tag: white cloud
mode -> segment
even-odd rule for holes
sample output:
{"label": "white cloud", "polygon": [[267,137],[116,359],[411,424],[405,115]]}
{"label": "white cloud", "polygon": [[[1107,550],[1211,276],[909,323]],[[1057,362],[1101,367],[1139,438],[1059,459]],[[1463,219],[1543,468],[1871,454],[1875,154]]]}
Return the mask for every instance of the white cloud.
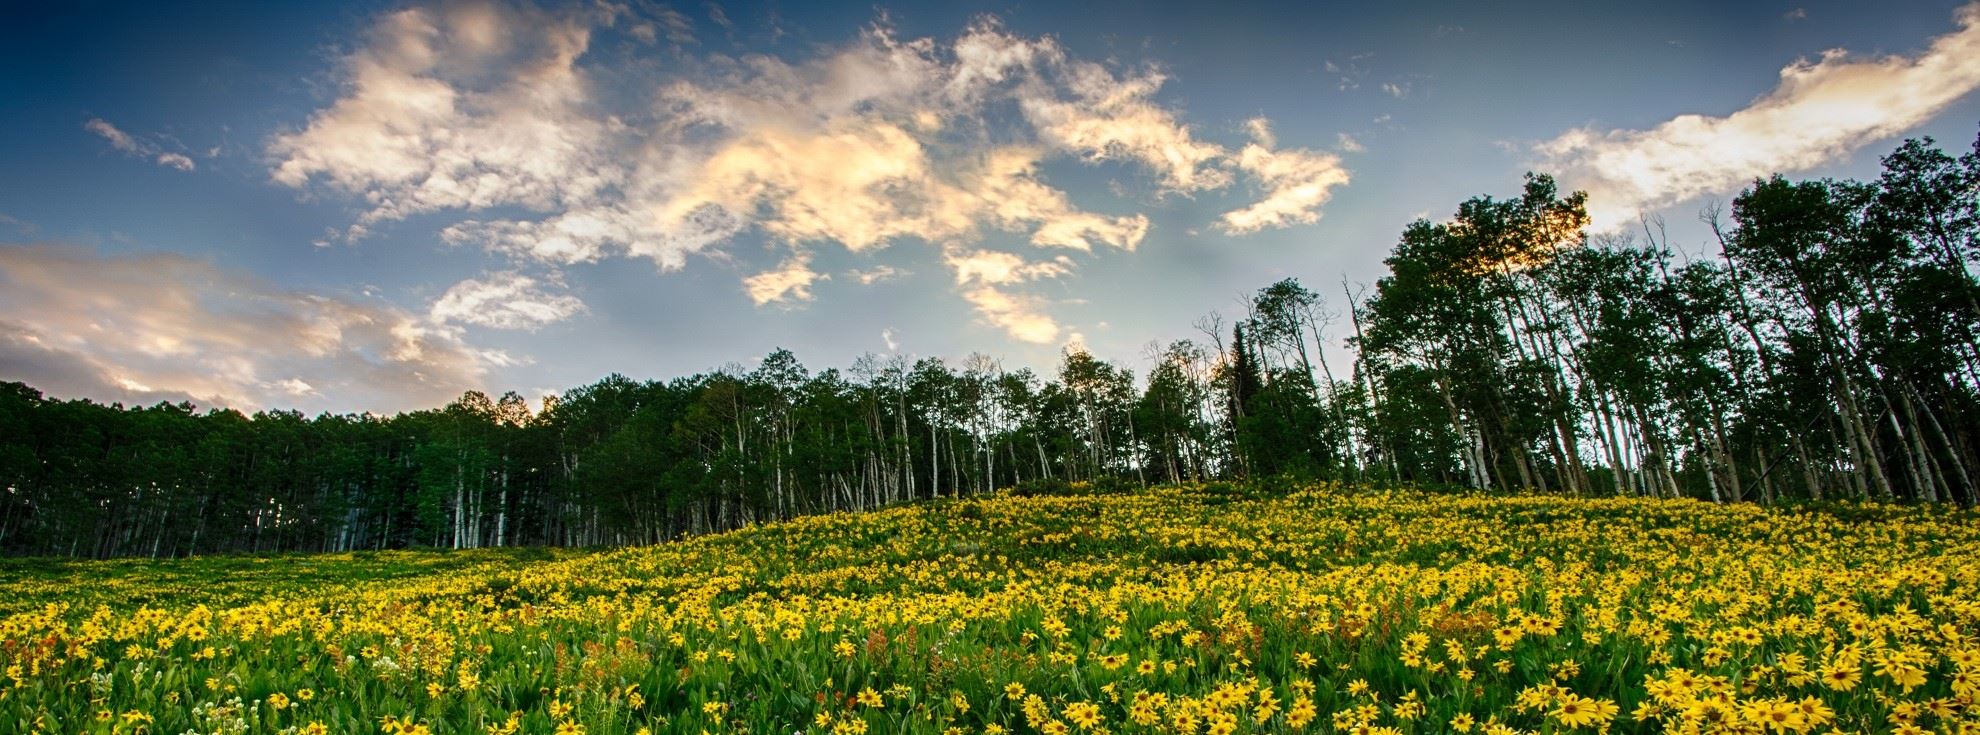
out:
{"label": "white cloud", "polygon": [[492,328],[532,330],[567,319],[586,310],[582,301],[573,295],[548,292],[538,280],[515,271],[485,274],[482,278],[464,280],[449,288],[429,309],[429,317],[438,323],[471,324]]}
{"label": "white cloud", "polygon": [[1265,229],[1315,223],[1320,219],[1319,208],[1327,202],[1333,188],[1348,183],[1349,175],[1337,155],[1294,149],[1273,149],[1274,138],[1263,120],[1253,120],[1253,133],[1255,142],[1244,147],[1238,156],[1238,166],[1261,183],[1266,192],[1264,199],[1243,208],[1227,212],[1221,217],[1220,227],[1233,234],[1245,234]]}
{"label": "white cloud", "polygon": [[154,160],[158,164],[189,172],[195,170],[196,166],[193,160],[187,156],[177,153],[166,152],[158,154]]}
{"label": "white cloud", "polygon": [[1338,133],[1338,146],[1343,152],[1352,153],[1359,153],[1365,150],[1364,146],[1354,137],[1346,133]]}
{"label": "white cloud", "polygon": [[302,129],[277,135],[268,143],[274,181],[297,188],[317,180],[363,198],[369,208],[360,224],[396,219],[418,212],[514,205],[543,210],[583,200],[615,184],[626,173],[614,160],[609,137],[615,121],[593,108],[587,75],[575,63],[588,48],[593,28],[613,23],[618,13],[594,7],[564,15],[497,4],[460,4],[438,9],[413,7],[388,14],[376,22],[364,47],[344,60],[344,90],[337,102],[313,115]]}
{"label": "white cloud", "polygon": [[[606,5],[559,11],[494,5],[409,8],[380,17],[362,46],[342,60],[340,95],[299,127],[268,140],[274,181],[297,188],[321,187],[349,196],[364,207],[346,236],[417,213],[455,211],[477,214],[443,229],[449,243],[477,245],[520,262],[559,265],[638,256],[670,270],[746,231],[762,232],[794,253],[781,267],[745,278],[745,289],[757,304],[810,299],[810,252],[830,244],[865,253],[910,240],[946,249],[975,242],[991,231],[1014,233],[1040,248],[1088,252],[1099,246],[1133,251],[1150,232],[1147,214],[1091,212],[1040,173],[1054,159],[1121,162],[1147,174],[1155,196],[1222,190],[1247,176],[1266,194],[1237,233],[1314,221],[1328,189],[1346,179],[1330,155],[1294,149],[1246,153],[1203,139],[1158,97],[1166,76],[1153,65],[1130,69],[1074,57],[1051,38],[1020,38],[986,18],[950,41],[898,38],[883,20],[850,43],[794,59],[767,55],[686,57],[663,79],[646,79],[590,57],[594,36],[616,24],[636,36],[687,33],[686,18],[656,6],[639,12]],[[1002,320],[1035,337],[1044,330],[994,298],[965,295],[973,304],[997,303]],[[594,80],[609,74],[616,92],[605,94]],[[894,274],[853,277],[867,285]],[[1041,261],[1069,272],[1070,260]]]}
{"label": "white cloud", "polygon": [[1980,2],[1958,10],[1956,31],[1937,37],[1917,56],[1859,57],[1834,49],[1815,61],[1799,60],[1781,69],[1779,85],[1743,108],[1723,117],[1683,114],[1648,130],[1573,130],[1535,147],[1542,165],[1556,172],[1566,186],[1587,190],[1593,227],[1607,231],[1625,225],[1640,213],[1708,194],[1727,192],[1768,173],[1806,170],[1835,160],[1873,141],[1891,137],[1924,122],[1980,85]]}
{"label": "white cloud", "polygon": [[889,352],[898,352],[899,346],[894,328],[889,327],[882,330],[881,335],[882,340]]}
{"label": "white cloud", "polygon": [[314,387],[305,381],[295,378],[289,378],[274,382],[273,386],[282,392],[295,397],[312,395],[318,393]]}
{"label": "white cloud", "polygon": [[943,184],[935,181],[922,144],[905,129],[882,121],[851,122],[807,134],[766,129],[728,146],[709,159],[701,169],[695,188],[659,209],[661,221],[676,224],[711,204],[732,213],[768,210],[760,225],[768,232],[792,244],[833,240],[857,252],[908,236],[936,239],[962,235],[973,225],[970,220],[927,206],[930,199],[944,196]]}
{"label": "white cloud", "polygon": [[807,301],[813,298],[809,287],[818,280],[829,280],[829,275],[818,274],[810,269],[808,256],[800,254],[785,260],[775,269],[744,278],[745,291],[757,306],[776,302]]}
{"label": "white cloud", "polygon": [[1221,188],[1231,183],[1229,173],[1214,165],[1227,154],[1220,146],[1196,139],[1188,127],[1178,122],[1172,113],[1150,100],[1165,78],[1155,71],[1122,80],[1096,63],[1065,60],[1061,70],[1072,93],[1069,98],[1028,95],[1022,100],[1024,111],[1047,140],[1095,159],[1122,158],[1138,161],[1161,173],[1163,185],[1182,192]]}
{"label": "white cloud", "polygon": [[479,351],[465,344],[457,333],[396,308],[323,294],[288,290],[190,258],[166,254],[106,257],[70,248],[47,246],[0,246],[0,369],[0,373],[59,395],[140,402],[189,400],[246,409],[299,406],[384,412],[436,405],[479,383],[487,367],[509,359],[500,353]]}
{"label": "white cloud", "polygon": [[93,117],[83,125],[86,130],[108,141],[114,149],[134,157],[151,159],[157,164],[189,172],[196,169],[195,162],[185,154],[165,150],[157,144],[134,137],[105,120]]}

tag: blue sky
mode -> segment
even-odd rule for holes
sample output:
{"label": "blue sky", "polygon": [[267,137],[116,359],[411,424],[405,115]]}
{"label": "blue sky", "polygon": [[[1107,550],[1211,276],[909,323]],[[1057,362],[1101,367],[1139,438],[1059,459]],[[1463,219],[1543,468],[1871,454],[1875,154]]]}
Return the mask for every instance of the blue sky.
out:
{"label": "blue sky", "polygon": [[558,4],[259,3],[10,5],[0,18],[0,123],[0,375],[64,396],[318,410],[391,410],[436,405],[466,388],[541,394],[614,373],[674,377],[791,348],[811,367],[844,366],[864,352],[953,358],[984,351],[1012,367],[1048,368],[1070,344],[1141,369],[1147,343],[1195,336],[1190,322],[1277,278],[1298,277],[1342,307],[1341,282],[1370,283],[1406,221],[1444,216],[1469,195],[1516,193],[1523,171],[1547,171],[1590,193],[1599,229],[1612,233],[1642,213],[1664,216],[1678,248],[1710,249],[1696,213],[1757,175],[1867,176],[1899,138],[1926,135],[1962,149],[1980,128],[1980,27],[1961,3],[1422,3],[1353,8],[1305,4],[636,3]]}

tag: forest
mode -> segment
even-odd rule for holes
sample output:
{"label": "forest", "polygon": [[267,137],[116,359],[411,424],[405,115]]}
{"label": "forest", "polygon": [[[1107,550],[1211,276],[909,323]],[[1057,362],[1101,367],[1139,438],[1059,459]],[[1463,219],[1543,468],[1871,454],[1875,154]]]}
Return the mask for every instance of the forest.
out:
{"label": "forest", "polygon": [[444,407],[387,416],[116,405],[51,397],[21,383],[0,384],[0,551],[16,555],[99,557],[534,545],[633,545],[805,515],[1016,488],[1265,478],[1767,503],[1855,500],[1974,504],[1980,473],[1980,147],[1950,154],[1926,138],[1896,147],[1874,181],[1767,177],[1703,216],[1716,238],[1704,256],[1680,252],[1653,220],[1613,235],[1590,236],[1584,194],[1562,192],[1550,176],[1529,175],[1515,196],[1470,198],[1446,220],[1409,223],[1373,285],[1286,280],[1263,287],[1230,315],[1211,313],[1131,366],[1069,349],[1054,374],[1007,368],[984,354],[953,361],[869,355],[844,368],[808,369],[790,351],[774,350],[758,364],[654,382],[612,375],[534,404],[519,395],[469,392]]}

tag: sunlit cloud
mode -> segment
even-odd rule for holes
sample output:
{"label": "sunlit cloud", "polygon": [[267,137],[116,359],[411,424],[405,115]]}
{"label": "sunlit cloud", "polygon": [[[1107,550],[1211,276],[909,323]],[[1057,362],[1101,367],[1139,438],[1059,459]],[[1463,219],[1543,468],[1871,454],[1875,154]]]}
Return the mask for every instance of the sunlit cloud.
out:
{"label": "sunlit cloud", "polygon": [[744,278],[745,291],[757,306],[778,302],[809,301],[812,297],[810,288],[817,281],[830,279],[829,275],[817,273],[810,269],[808,256],[800,254],[784,260],[775,269]]}
{"label": "sunlit cloud", "polygon": [[1063,254],[1048,260],[1032,262],[1012,253],[951,247],[944,254],[945,260],[954,272],[955,285],[963,290],[963,295],[984,322],[1001,329],[1018,341],[1040,344],[1053,342],[1061,329],[1057,321],[1044,312],[1038,299],[1010,291],[1009,286],[1036,280],[1062,277],[1072,273],[1073,262]]}
{"label": "sunlit cloud", "polygon": [[1254,142],[1244,147],[1238,155],[1238,167],[1252,176],[1266,192],[1264,198],[1246,207],[1225,213],[1219,224],[1225,231],[1237,234],[1250,233],[1265,229],[1317,222],[1320,218],[1319,210],[1331,197],[1333,188],[1347,184],[1350,176],[1337,155],[1301,150],[1275,149],[1276,141],[1267,122],[1256,118],[1250,124]]}
{"label": "sunlit cloud", "polygon": [[0,373],[63,396],[79,396],[144,403],[167,400],[243,408],[323,406],[323,396],[335,396],[337,410],[393,411],[433,405],[477,385],[488,367],[514,363],[506,354],[474,350],[456,332],[388,305],[283,288],[191,258],[167,254],[109,256],[58,246],[0,246],[0,369]]}
{"label": "sunlit cloud", "polygon": [[[361,47],[342,59],[340,93],[299,127],[273,136],[267,143],[273,181],[299,189],[327,189],[362,205],[346,237],[416,214],[447,211],[471,214],[443,229],[446,242],[483,247],[527,270],[634,256],[670,270],[747,232],[760,233],[794,255],[774,269],[746,277],[743,288],[758,305],[809,300],[812,285],[827,276],[810,271],[810,252],[828,246],[869,254],[906,241],[948,249],[1007,232],[1040,249],[1133,251],[1151,231],[1147,214],[1093,212],[1041,174],[1054,159],[1125,165],[1156,200],[1246,185],[1264,198],[1225,219],[1230,234],[1309,223],[1346,174],[1334,156],[1300,149],[1233,150],[1202,137],[1157,96],[1168,78],[1156,65],[1129,67],[1077,58],[1051,38],[1018,37],[991,19],[978,20],[953,39],[899,38],[883,18],[850,43],[800,56],[684,57],[676,74],[644,81],[645,89],[601,91],[593,47],[616,32],[640,42],[692,43],[692,24],[673,10],[589,6],[563,12],[499,5],[407,8],[378,18]],[[1045,332],[1027,300],[962,294],[982,312],[995,303],[1000,322],[1033,337]],[[1072,262],[1057,257],[1039,261],[1070,274]],[[897,273],[848,279],[867,286]]]}
{"label": "sunlit cloud", "polygon": [[1011,337],[1019,341],[1037,344],[1048,344],[1057,339],[1061,329],[1054,319],[1042,312],[1034,298],[1014,294],[995,287],[981,286],[964,291],[963,295],[986,322],[1005,331]]}
{"label": "sunlit cloud", "polygon": [[1047,261],[1029,262],[1014,254],[994,251],[953,249],[945,254],[945,259],[954,272],[956,285],[962,286],[974,283],[996,285],[1016,283],[1044,278],[1056,278],[1071,274],[1073,267],[1072,261],[1063,255]]}
{"label": "sunlit cloud", "polygon": [[1933,39],[1921,54],[1861,57],[1837,48],[1814,60],[1799,60],[1781,69],[1779,84],[1744,108],[1722,117],[1683,114],[1648,130],[1575,129],[1535,147],[1542,167],[1557,173],[1567,186],[1588,191],[1590,213],[1596,229],[1612,230],[1632,222],[1638,214],[1708,194],[1725,193],[1769,173],[1802,171],[1832,162],[1868,144],[1897,135],[1924,122],[1980,86],[1980,4],[1970,4],[1957,11],[1957,30]]}

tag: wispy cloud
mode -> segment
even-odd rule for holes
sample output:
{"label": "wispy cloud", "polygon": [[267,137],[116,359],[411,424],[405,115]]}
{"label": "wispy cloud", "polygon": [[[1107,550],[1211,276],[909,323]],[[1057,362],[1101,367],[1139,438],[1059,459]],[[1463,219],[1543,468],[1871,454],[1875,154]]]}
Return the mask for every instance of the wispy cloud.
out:
{"label": "wispy cloud", "polygon": [[845,275],[850,279],[864,286],[893,280],[911,275],[911,272],[884,264],[880,264],[869,268],[848,270]]}
{"label": "wispy cloud", "polygon": [[1349,92],[1359,89],[1361,82],[1368,74],[1368,69],[1362,62],[1373,56],[1373,52],[1361,52],[1341,60],[1329,59],[1323,60],[1323,70],[1334,77],[1338,91]]}
{"label": "wispy cloud", "polygon": [[0,369],[0,373],[61,395],[132,401],[183,400],[242,408],[320,406],[323,395],[335,396],[337,410],[362,409],[384,412],[433,405],[477,384],[489,366],[511,362],[505,354],[475,350],[452,331],[394,307],[326,294],[289,290],[191,258],[165,254],[106,257],[73,248],[53,246],[0,246]]}
{"label": "wispy cloud", "polygon": [[1913,56],[1859,57],[1837,48],[1814,60],[1799,60],[1781,69],[1779,84],[1744,108],[1721,117],[1683,114],[1648,130],[1575,129],[1535,147],[1541,167],[1557,172],[1567,186],[1588,190],[1595,228],[1621,228],[1640,213],[1710,194],[1726,192],[1767,173],[1801,171],[1832,162],[1873,141],[1889,138],[1924,122],[1980,86],[1980,2],[1958,10],[1956,31],[1934,38],[1923,52]]}
{"label": "wispy cloud", "polygon": [[184,154],[167,150],[158,144],[132,136],[109,122],[99,118],[93,118],[84,123],[84,129],[108,141],[114,149],[134,157],[148,159],[157,164],[189,172],[196,169],[195,161]]}

